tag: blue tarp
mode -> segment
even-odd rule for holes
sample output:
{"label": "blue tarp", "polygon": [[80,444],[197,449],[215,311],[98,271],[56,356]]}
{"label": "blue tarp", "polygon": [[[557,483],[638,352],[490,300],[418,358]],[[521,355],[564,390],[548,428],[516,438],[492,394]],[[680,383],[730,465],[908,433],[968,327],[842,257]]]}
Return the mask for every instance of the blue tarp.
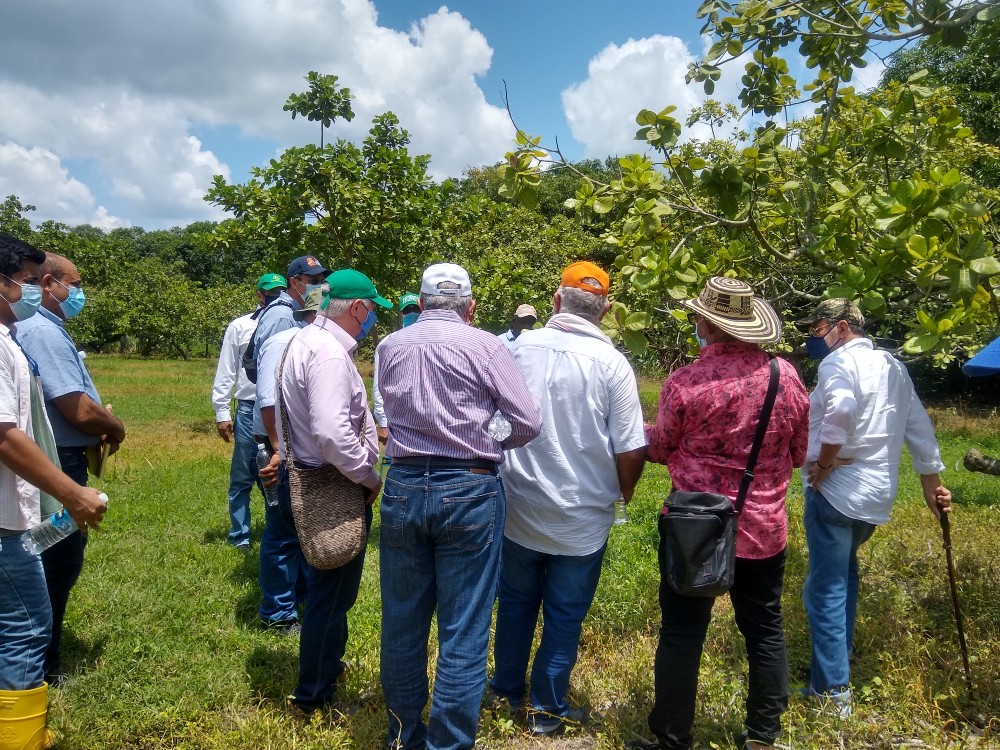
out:
{"label": "blue tarp", "polygon": [[963,373],[972,377],[982,377],[1000,374],[1000,338],[997,338],[985,347],[967,362],[962,366]]}

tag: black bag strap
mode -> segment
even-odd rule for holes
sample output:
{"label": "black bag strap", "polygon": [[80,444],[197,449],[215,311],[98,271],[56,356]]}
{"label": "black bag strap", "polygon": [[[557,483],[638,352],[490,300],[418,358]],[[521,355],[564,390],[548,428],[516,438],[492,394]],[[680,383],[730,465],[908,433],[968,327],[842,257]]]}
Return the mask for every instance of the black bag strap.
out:
{"label": "black bag strap", "polygon": [[773,355],[769,355],[770,361],[770,372],[768,388],[761,411],[754,441],[747,463],[747,467],[743,476],[735,504],[735,511],[737,515],[741,513],[751,484],[754,478],[754,472],[760,449],[768,427],[779,384],[779,368],[778,361]]}

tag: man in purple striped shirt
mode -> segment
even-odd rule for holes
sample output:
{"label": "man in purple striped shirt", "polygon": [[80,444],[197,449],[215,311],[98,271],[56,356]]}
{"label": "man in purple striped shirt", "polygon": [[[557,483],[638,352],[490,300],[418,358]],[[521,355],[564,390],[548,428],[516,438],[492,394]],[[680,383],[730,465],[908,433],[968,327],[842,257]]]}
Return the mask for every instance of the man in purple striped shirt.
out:
{"label": "man in purple striped shirt", "polygon": [[[490,621],[497,587],[504,518],[504,495],[497,471],[505,449],[523,446],[540,433],[541,415],[510,352],[494,335],[471,327],[475,305],[468,273],[458,265],[444,263],[429,266],[423,274],[420,303],[422,312],[416,323],[390,335],[378,346],[379,382],[390,430],[386,451],[392,459],[381,501],[380,566],[382,601],[381,678],[389,721],[388,746],[400,750],[473,748],[485,682]],[[425,725],[421,716],[428,697],[427,654],[430,621],[437,609],[439,654],[429,723]],[[497,410],[510,422],[511,432],[501,445],[488,432],[487,425]]]}

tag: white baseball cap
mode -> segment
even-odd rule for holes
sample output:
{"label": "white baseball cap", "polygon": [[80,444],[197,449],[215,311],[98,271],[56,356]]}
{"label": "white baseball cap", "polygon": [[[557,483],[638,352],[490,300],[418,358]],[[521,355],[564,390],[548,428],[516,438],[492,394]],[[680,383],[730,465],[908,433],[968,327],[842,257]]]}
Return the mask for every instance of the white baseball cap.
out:
{"label": "white baseball cap", "polygon": [[[472,293],[471,281],[467,271],[459,265],[450,263],[440,263],[429,266],[423,273],[421,284],[421,294],[438,296],[471,297]],[[450,282],[458,288],[438,288],[442,282]]]}

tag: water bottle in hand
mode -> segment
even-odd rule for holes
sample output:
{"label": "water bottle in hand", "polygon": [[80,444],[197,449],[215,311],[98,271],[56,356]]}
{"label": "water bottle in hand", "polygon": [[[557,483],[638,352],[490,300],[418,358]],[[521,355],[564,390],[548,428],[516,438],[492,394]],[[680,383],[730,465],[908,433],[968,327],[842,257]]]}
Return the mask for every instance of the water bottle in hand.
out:
{"label": "water bottle in hand", "polygon": [[[264,497],[266,505],[273,507],[278,506],[278,488],[276,483],[266,487],[262,482],[261,487]],[[257,446],[256,463],[259,471],[270,464],[271,456],[268,452],[264,444],[258,443]]]}
{"label": "water bottle in hand", "polygon": [[[41,523],[28,531],[23,537],[24,547],[30,554],[39,555],[44,551],[78,530],[78,526],[64,507],[46,519]],[[104,493],[100,493],[99,498],[107,505],[109,497]]]}
{"label": "water bottle in hand", "polygon": [[628,523],[628,517],[626,507],[626,503],[623,498],[619,498],[614,504],[615,514],[613,524],[617,526]]}

